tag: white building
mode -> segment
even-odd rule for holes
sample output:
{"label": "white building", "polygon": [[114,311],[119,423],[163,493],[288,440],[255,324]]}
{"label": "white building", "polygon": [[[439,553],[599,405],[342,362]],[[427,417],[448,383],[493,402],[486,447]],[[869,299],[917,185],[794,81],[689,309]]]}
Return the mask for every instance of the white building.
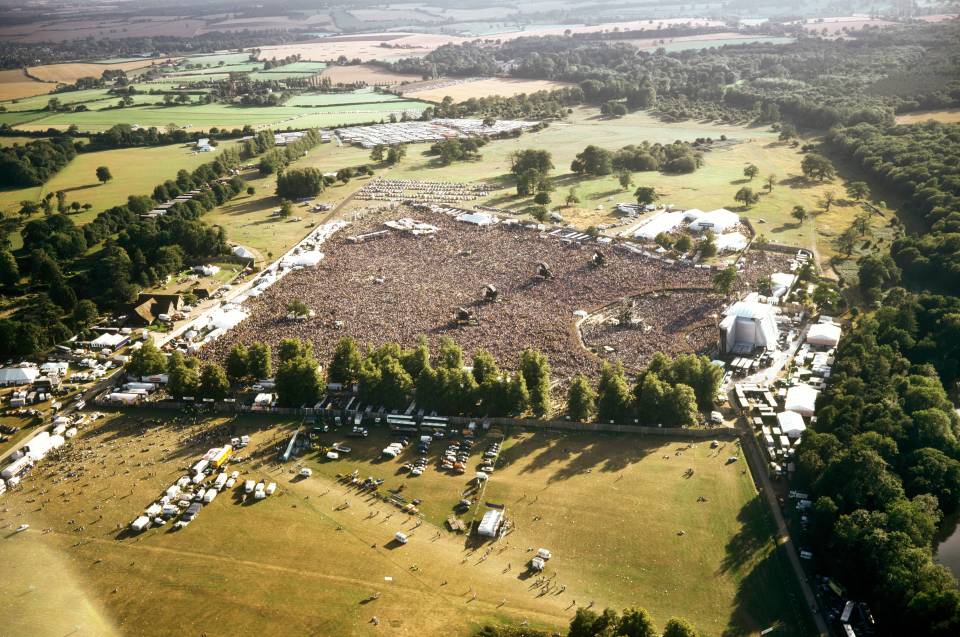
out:
{"label": "white building", "polygon": [[822,321],[809,327],[806,337],[806,342],[813,346],[832,348],[838,345],[842,332],[842,328],[831,321],[827,322]]}
{"label": "white building", "polygon": [[32,384],[35,379],[39,376],[39,371],[36,366],[28,365],[18,365],[20,366],[8,367],[0,369],[0,386],[16,386]]}
{"label": "white building", "polygon": [[720,333],[721,351],[725,353],[735,352],[750,353],[758,348],[774,349],[779,336],[774,307],[756,300],[756,295],[750,295],[745,300],[736,302],[726,311],[723,320],[719,323]]}

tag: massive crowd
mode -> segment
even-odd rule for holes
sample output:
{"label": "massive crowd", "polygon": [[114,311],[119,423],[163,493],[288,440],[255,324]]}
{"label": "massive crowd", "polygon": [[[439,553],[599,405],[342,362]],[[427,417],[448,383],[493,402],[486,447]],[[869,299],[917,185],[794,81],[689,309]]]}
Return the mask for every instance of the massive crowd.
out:
{"label": "massive crowd", "polygon": [[353,197],[358,200],[374,200],[393,201],[416,200],[451,203],[469,201],[489,194],[492,190],[491,186],[479,183],[445,182],[410,179],[393,179],[375,178],[363,186]]}
{"label": "massive crowd", "polygon": [[[405,208],[370,217],[351,227],[352,234],[382,230],[384,222],[402,215],[438,226],[436,235],[416,237],[396,232],[370,243],[350,243],[343,232],[326,243],[326,256],[317,268],[295,271],[250,303],[251,316],[203,352],[205,357],[223,359],[234,344],[262,341],[275,346],[284,338],[295,337],[311,341],[320,360],[327,360],[339,338],[348,335],[372,347],[393,340],[411,346],[422,333],[434,344],[443,336],[451,336],[470,354],[478,348],[486,348],[506,366],[515,366],[524,347],[535,347],[546,353],[558,378],[595,370],[599,360],[582,346],[576,327],[576,310],[592,312],[624,298],[642,295],[637,314],[656,329],[640,336],[632,350],[623,343],[613,347],[631,358],[671,347],[670,341],[713,318],[704,318],[719,308],[721,302],[710,294],[713,271],[673,265],[604,245],[606,265],[599,267],[591,263],[596,243],[565,243],[530,229],[502,225],[480,228],[437,213]],[[293,299],[303,300],[316,314],[310,321],[290,322],[286,306]],[[458,307],[471,309],[480,324],[456,325],[454,317]],[[492,284],[500,291],[496,303],[482,302],[484,285]],[[698,291],[656,298],[651,292],[685,289]],[[690,349],[699,349],[712,330],[688,342]],[[539,263],[547,263],[553,278],[537,277]]]}

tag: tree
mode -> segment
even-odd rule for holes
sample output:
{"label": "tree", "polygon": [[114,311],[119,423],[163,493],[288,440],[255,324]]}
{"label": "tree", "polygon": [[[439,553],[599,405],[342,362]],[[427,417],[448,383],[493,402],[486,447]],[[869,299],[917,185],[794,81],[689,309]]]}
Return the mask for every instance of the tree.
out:
{"label": "tree", "polygon": [[534,171],[535,173],[544,175],[554,168],[551,153],[545,150],[526,149],[521,151],[514,152],[511,156],[511,171],[515,176],[519,176],[530,170]]}
{"label": "tree", "polygon": [[248,186],[246,190],[246,194],[251,196],[255,194],[257,189],[253,186]]}
{"label": "tree", "polygon": [[678,618],[671,618],[665,625],[662,637],[700,637],[700,635],[693,626],[686,619]]}
{"label": "tree", "polygon": [[613,158],[610,151],[594,145],[589,145],[580,153],[575,158],[571,164],[571,171],[575,173],[596,176],[603,176],[611,174],[613,170]]}
{"label": "tree", "polygon": [[286,218],[291,216],[293,210],[293,206],[291,201],[285,198],[280,200],[279,217]]}
{"label": "tree", "polygon": [[869,198],[870,196],[870,190],[867,184],[862,181],[849,182],[845,187],[848,196],[857,201]]}
{"label": "tree", "polygon": [[218,363],[207,363],[203,367],[200,373],[199,393],[201,397],[217,400],[223,400],[227,396],[229,389],[229,383],[226,372]]}
{"label": "tree", "polygon": [[168,380],[166,388],[168,393],[172,396],[179,398],[196,395],[199,384],[199,378],[195,366],[190,366],[179,352],[174,351],[169,360],[167,366]]}
{"label": "tree", "polygon": [[0,249],[0,284],[9,287],[16,285],[20,279],[20,274],[18,265],[16,260],[9,250],[5,249]]}
{"label": "tree", "polygon": [[626,192],[632,184],[632,175],[630,171],[626,170],[623,170],[618,173],[618,181],[621,187]]}
{"label": "tree", "polygon": [[389,165],[394,165],[400,162],[406,156],[406,147],[403,145],[394,145],[389,148],[386,158],[386,163]]}
{"label": "tree", "polygon": [[273,373],[270,348],[266,344],[259,342],[254,342],[250,347],[247,353],[247,374],[251,377],[257,379],[266,379],[272,377]]}
{"label": "tree", "polygon": [[83,299],[78,302],[73,311],[73,321],[78,330],[82,330],[94,324],[97,320],[99,316],[99,312],[95,304],[90,299]]}
{"label": "tree", "polygon": [[856,229],[857,233],[861,236],[865,236],[870,230],[870,225],[871,215],[867,211],[856,215],[852,223],[852,227]]}
{"label": "tree", "polygon": [[703,239],[698,245],[701,257],[706,258],[711,258],[717,254],[717,247],[714,233],[707,231],[704,235]]}
{"label": "tree", "polygon": [[550,405],[550,366],[546,355],[539,351],[528,348],[521,353],[520,364],[520,370],[523,376],[529,396],[529,405],[534,415],[541,419],[549,413]]}
{"label": "tree", "polygon": [[579,422],[589,422],[593,417],[596,407],[596,393],[587,379],[584,375],[579,374],[572,380],[568,395],[567,404],[567,413],[570,419]]}
{"label": "tree", "polygon": [[371,152],[370,159],[377,162],[382,162],[384,159],[386,151],[386,146],[382,144],[378,144],[373,147]]}
{"label": "tree", "polygon": [[362,360],[359,349],[355,340],[350,337],[342,337],[334,350],[328,370],[328,382],[348,385],[358,381]]}
{"label": "tree", "polygon": [[753,189],[747,186],[742,186],[734,196],[735,200],[741,203],[748,208],[759,200],[759,195],[753,191]]}
{"label": "tree", "polygon": [[832,191],[826,191],[823,196],[821,202],[825,212],[829,212],[832,205],[835,201],[835,193]]}
{"label": "tree", "polygon": [[299,407],[303,405],[314,405],[320,397],[322,392],[322,386],[317,361],[310,356],[298,355],[292,358],[284,360],[277,371],[275,379],[278,401],[282,406],[293,407]]}
{"label": "tree", "polygon": [[639,205],[643,206],[652,204],[659,199],[659,195],[656,191],[654,187],[648,186],[640,186],[635,191],[634,195]]}
{"label": "tree", "polygon": [[769,194],[773,189],[776,184],[777,178],[776,174],[769,174],[765,179],[765,186]]}
{"label": "tree", "polygon": [[286,338],[280,341],[278,349],[278,357],[281,362],[285,362],[298,357],[313,357],[313,346],[309,341],[305,341],[295,338]]}
{"label": "tree", "polygon": [[133,352],[127,370],[129,374],[137,377],[141,377],[161,373],[167,368],[167,361],[164,355],[156,346],[151,337],[147,338],[142,344],[140,348]]}
{"label": "tree", "polygon": [[835,176],[835,168],[831,161],[822,155],[815,153],[808,153],[801,162],[801,169],[805,177],[809,179],[816,179],[820,181],[829,180]]}
{"label": "tree", "polygon": [[857,237],[855,229],[851,226],[838,236],[837,241],[838,248],[845,256],[850,257],[856,245]]}
{"label": "tree", "polygon": [[618,624],[616,634],[623,637],[659,637],[659,633],[654,626],[653,621],[648,612],[644,609],[631,608],[624,610]]}
{"label": "tree", "polygon": [[692,240],[690,236],[686,234],[682,234],[673,244],[673,248],[679,252],[684,253],[688,252],[692,246]]}
{"label": "tree", "polygon": [[576,204],[580,203],[580,199],[577,194],[574,188],[570,188],[570,189],[565,199],[566,206],[570,207]]}
{"label": "tree", "polygon": [[738,272],[736,266],[730,266],[716,273],[713,278],[713,284],[714,290],[723,295],[728,296],[732,292],[738,277]]}
{"label": "tree", "polygon": [[310,313],[310,309],[304,302],[299,299],[293,299],[288,304],[287,309],[289,314],[296,318],[309,317]]}
{"label": "tree", "polygon": [[487,381],[491,379],[497,379],[500,375],[500,371],[496,361],[492,355],[486,350],[481,348],[476,351],[473,358],[472,374],[478,385],[482,385]]}
{"label": "tree", "polygon": [[323,175],[321,171],[315,168],[305,168],[301,169],[289,169],[277,175],[276,195],[282,198],[294,200],[316,196],[323,191]]}
{"label": "tree", "polygon": [[105,166],[101,166],[96,169],[96,176],[99,181],[104,184],[109,181],[113,178],[111,172],[109,168]]}
{"label": "tree", "polygon": [[234,381],[238,381],[248,376],[248,350],[240,343],[234,345],[227,357],[226,364],[226,373],[229,378]]}
{"label": "tree", "polygon": [[760,173],[759,168],[755,165],[749,164],[743,168],[743,173],[745,177],[747,177],[751,181]]}
{"label": "tree", "polygon": [[605,422],[614,422],[620,424],[628,422],[632,403],[630,391],[622,368],[618,363],[615,367],[605,360],[603,364],[597,390],[597,404],[598,420]]}

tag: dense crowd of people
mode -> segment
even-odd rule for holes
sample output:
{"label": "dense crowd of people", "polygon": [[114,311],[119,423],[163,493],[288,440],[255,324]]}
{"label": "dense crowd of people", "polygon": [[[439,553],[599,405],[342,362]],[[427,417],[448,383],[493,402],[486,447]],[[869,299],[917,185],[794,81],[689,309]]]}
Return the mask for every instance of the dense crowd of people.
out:
{"label": "dense crowd of people", "polygon": [[[404,208],[386,215],[371,216],[351,227],[352,234],[381,230],[385,221],[404,215],[439,227],[436,235],[416,237],[396,232],[370,243],[350,243],[344,233],[329,240],[318,268],[295,271],[250,303],[251,317],[204,350],[204,357],[224,359],[234,344],[262,341],[276,347],[282,339],[294,337],[312,342],[320,360],[328,359],[340,337],[349,336],[370,347],[394,341],[411,347],[422,333],[435,345],[441,336],[451,336],[470,356],[477,348],[485,348],[506,366],[514,367],[523,348],[533,347],[547,354],[557,379],[594,371],[599,360],[582,346],[575,326],[577,310],[592,312],[624,298],[666,290],[690,289],[698,291],[640,302],[643,318],[660,327],[644,336],[629,357],[667,348],[675,333],[685,333],[719,307],[721,302],[710,293],[714,271],[667,263],[604,245],[605,265],[594,265],[593,257],[598,245],[592,241],[567,243],[518,226],[477,227],[437,213]],[[292,299],[300,299],[315,313],[308,321],[289,321],[287,306]],[[497,301],[490,302],[484,299],[486,284],[497,287]],[[457,322],[457,308],[466,308],[474,320]],[[540,263],[546,264],[552,277],[539,277]],[[704,333],[693,340],[694,350],[709,337]]]}
{"label": "dense crowd of people", "polygon": [[393,179],[375,178],[362,187],[353,197],[358,200],[402,201],[409,199],[451,203],[469,201],[486,195],[492,192],[492,187],[486,184],[478,183],[447,182],[429,181],[413,179]]}

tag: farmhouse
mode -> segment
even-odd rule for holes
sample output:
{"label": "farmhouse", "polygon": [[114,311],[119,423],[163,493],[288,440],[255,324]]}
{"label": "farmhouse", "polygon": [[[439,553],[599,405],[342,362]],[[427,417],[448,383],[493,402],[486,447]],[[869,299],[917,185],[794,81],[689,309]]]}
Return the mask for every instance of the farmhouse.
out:
{"label": "farmhouse", "polygon": [[181,294],[153,294],[141,293],[137,299],[132,305],[128,313],[127,323],[136,326],[146,326],[163,317],[169,317],[179,312],[183,304]]}

